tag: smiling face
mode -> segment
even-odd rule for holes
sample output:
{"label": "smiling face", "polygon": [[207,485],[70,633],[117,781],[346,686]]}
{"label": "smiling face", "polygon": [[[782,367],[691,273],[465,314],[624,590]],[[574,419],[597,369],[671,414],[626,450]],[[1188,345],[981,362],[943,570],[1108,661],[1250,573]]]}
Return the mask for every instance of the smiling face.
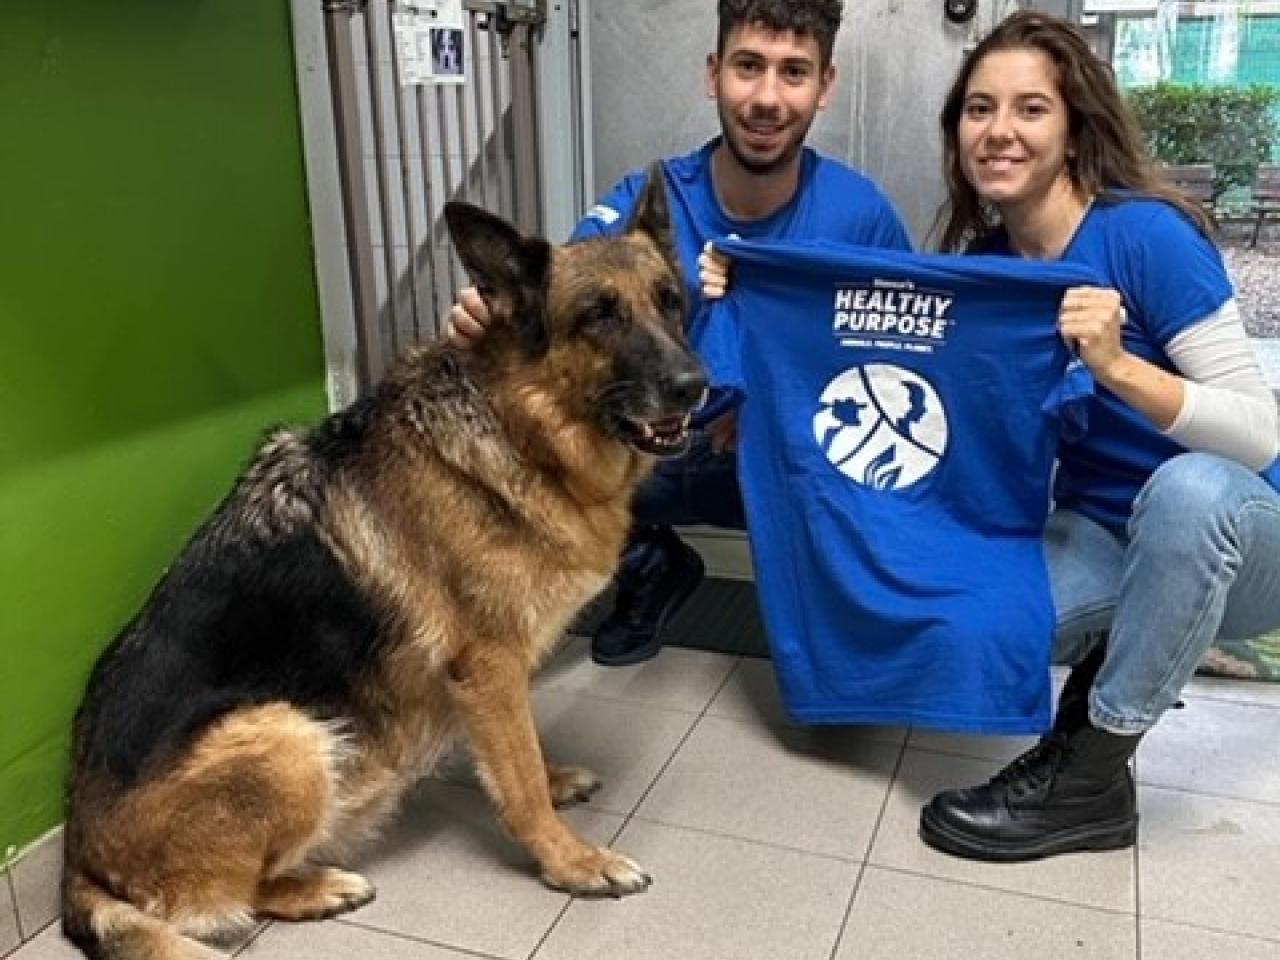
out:
{"label": "smiling face", "polygon": [[726,37],[722,53],[708,55],[706,84],[708,95],[716,99],[725,143],[735,160],[751,173],[762,174],[784,168],[795,160],[818,110],[826,106],[834,75],[834,66],[821,67],[819,44],[815,37],[790,31],[775,31],[757,23],[735,27]]}
{"label": "smiling face", "polygon": [[1070,114],[1059,88],[1057,70],[1045,52],[1032,48],[994,50],[980,61],[970,75],[957,128],[957,154],[965,178],[983,200],[995,204],[1007,217],[1011,212],[1033,208],[1059,193],[1064,180],[1069,184]]}

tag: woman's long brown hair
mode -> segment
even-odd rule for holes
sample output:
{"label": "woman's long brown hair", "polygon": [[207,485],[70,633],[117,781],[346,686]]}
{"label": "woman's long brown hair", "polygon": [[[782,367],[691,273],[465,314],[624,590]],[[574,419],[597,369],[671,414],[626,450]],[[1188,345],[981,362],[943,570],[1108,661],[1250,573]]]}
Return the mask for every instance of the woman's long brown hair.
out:
{"label": "woman's long brown hair", "polygon": [[943,140],[943,175],[948,196],[939,211],[931,235],[940,234],[939,248],[950,253],[981,246],[1000,226],[997,213],[981,199],[964,175],[958,151],[958,131],[969,81],[978,64],[992,52],[1030,48],[1044,52],[1055,65],[1059,91],[1069,111],[1069,175],[1078,189],[1104,203],[1118,199],[1117,191],[1126,191],[1167,202],[1185,214],[1207,236],[1215,228],[1212,219],[1198,202],[1168,184],[1144,147],[1142,132],[1119,90],[1110,67],[1094,55],[1085,37],[1074,25],[1048,14],[1023,10],[1008,16],[968,54],[947,96],[940,117]]}

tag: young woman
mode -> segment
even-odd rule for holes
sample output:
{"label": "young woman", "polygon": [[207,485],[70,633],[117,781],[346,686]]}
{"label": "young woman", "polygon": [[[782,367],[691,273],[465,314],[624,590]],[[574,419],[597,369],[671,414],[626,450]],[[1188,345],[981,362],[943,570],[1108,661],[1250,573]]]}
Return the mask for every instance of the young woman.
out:
{"label": "young woman", "polygon": [[[948,199],[940,218],[942,249],[1084,263],[1101,279],[1100,287],[1069,290],[1060,309],[1060,329],[1098,384],[1085,438],[1062,449],[1045,545],[1058,621],[1054,660],[1073,665],[1051,732],[982,787],[942,792],[922,811],[921,832],[926,842],[957,855],[986,860],[1025,860],[1074,850],[1123,848],[1136,837],[1136,796],[1128,763],[1142,736],[1174,702],[1216,637],[1248,637],[1280,625],[1280,431],[1275,403],[1247,342],[1230,283],[1203,211],[1162,183],[1107,66],[1096,58],[1075,26],[1050,16],[1023,10],[1004,21],[967,57],[941,113]],[[722,259],[703,255],[705,295],[722,294],[726,275]]]}
{"label": "young woman", "polygon": [[1093,374],[1098,387],[1086,437],[1061,449],[1046,549],[1058,620],[1055,660],[1073,665],[1051,734],[982,787],[941,793],[923,810],[921,828],[927,842],[962,856],[1017,861],[1068,851],[1128,846],[1137,834],[1135,793],[1128,762],[1143,735],[1174,702],[1216,637],[1247,637],[1280,625],[1280,511],[1277,407],[1248,344],[1231,285],[1202,211],[1162,183],[1107,66],[1095,57],[1077,28],[1059,19],[1024,10],[1004,21],[967,57],[941,113],[948,201],[942,216],[942,247],[1085,264],[1101,278],[1102,286],[1068,291],[1060,310],[1060,332]]}

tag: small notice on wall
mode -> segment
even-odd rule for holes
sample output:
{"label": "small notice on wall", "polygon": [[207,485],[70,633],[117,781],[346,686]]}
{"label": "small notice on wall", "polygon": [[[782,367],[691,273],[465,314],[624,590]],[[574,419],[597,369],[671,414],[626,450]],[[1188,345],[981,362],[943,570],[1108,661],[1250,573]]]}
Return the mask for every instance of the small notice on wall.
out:
{"label": "small notice on wall", "polygon": [[462,0],[400,0],[392,17],[401,85],[410,85],[437,83],[463,84],[467,76],[464,21]]}

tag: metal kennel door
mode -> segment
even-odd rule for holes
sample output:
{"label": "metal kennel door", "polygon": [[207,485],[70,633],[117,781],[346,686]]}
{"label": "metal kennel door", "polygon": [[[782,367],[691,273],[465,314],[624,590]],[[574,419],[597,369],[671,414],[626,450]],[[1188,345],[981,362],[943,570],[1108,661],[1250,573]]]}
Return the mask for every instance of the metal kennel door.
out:
{"label": "metal kennel door", "polygon": [[396,354],[408,344],[434,336],[465,278],[450,247],[442,212],[446,200],[464,199],[498,213],[530,232],[542,232],[537,86],[538,35],[545,21],[545,0],[510,2],[464,0],[463,47],[469,59],[465,84],[400,85],[401,62],[392,27],[393,14],[416,5],[410,0],[325,0],[325,30],[357,341],[357,373],[362,391],[375,384]]}

